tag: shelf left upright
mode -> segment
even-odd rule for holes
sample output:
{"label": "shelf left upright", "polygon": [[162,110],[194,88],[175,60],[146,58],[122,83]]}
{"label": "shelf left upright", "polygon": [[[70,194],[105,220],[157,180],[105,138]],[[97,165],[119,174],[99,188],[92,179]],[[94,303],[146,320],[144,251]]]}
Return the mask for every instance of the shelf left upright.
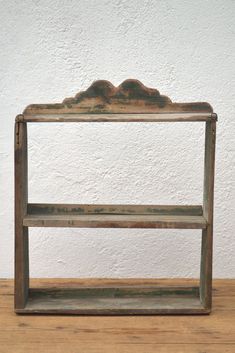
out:
{"label": "shelf left upright", "polygon": [[23,219],[27,212],[28,196],[28,167],[27,144],[27,123],[23,121],[23,116],[19,114],[16,118],[15,127],[15,308],[24,308],[28,299],[29,283],[29,250],[28,231],[28,227],[23,226]]}

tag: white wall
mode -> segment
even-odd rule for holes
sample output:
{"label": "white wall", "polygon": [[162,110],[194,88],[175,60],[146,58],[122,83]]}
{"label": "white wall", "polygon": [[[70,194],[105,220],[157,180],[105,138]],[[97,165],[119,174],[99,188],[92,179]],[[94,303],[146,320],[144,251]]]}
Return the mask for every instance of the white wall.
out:
{"label": "white wall", "polygon": [[[0,215],[0,277],[12,277],[14,252],[13,189],[13,137],[15,115],[22,112],[25,106],[32,103],[60,102],[86,88],[96,79],[106,79],[117,85],[127,78],[137,78],[149,87],[155,87],[175,101],[208,101],[219,115],[216,162],[215,220],[214,253],[214,277],[235,277],[234,153],[235,85],[234,68],[235,0],[164,1],[123,0],[68,0],[64,1],[46,0],[0,1],[0,47],[1,152]],[[191,124],[100,124],[31,126],[29,130],[30,165],[29,169],[30,191],[30,201],[41,202],[171,204],[202,203],[203,146],[204,138],[203,126],[197,123]],[[199,272],[200,231],[158,230],[49,229],[35,229],[30,233],[31,276],[77,277],[102,276],[110,277],[197,276]]]}

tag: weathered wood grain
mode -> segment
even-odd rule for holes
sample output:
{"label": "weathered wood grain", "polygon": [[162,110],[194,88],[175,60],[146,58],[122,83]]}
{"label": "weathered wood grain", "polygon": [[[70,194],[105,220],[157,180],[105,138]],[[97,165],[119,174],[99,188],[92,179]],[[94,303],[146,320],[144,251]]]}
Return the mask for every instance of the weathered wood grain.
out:
{"label": "weathered wood grain", "polygon": [[204,216],[207,221],[207,228],[202,231],[202,238],[201,261],[201,300],[204,305],[209,309],[212,305],[212,263],[213,241],[213,211],[214,189],[215,158],[215,151],[216,129],[216,122],[215,121],[206,123],[205,142],[204,174],[204,184],[203,207],[203,212]]}
{"label": "weathered wood grain", "polygon": [[167,228],[190,229],[204,229],[207,225],[205,218],[202,216],[198,216],[164,215],[132,215],[104,214],[93,214],[71,215],[70,214],[64,215],[59,214],[55,215],[41,214],[36,214],[32,215],[26,215],[23,220],[23,225],[26,227],[69,227],[92,228]]}
{"label": "weathered wood grain", "polygon": [[27,205],[27,212],[29,215],[38,214],[54,215],[59,214],[69,214],[71,215],[88,214],[137,214],[141,215],[145,214],[162,215],[182,215],[201,216],[203,213],[202,206],[198,205],[121,205],[115,204],[111,205],[103,204],[88,204],[90,205],[82,204],[52,204],[48,203],[44,204],[33,204],[31,203]]}
{"label": "weathered wood grain", "polygon": [[138,80],[129,79],[125,81],[117,87],[114,87],[110,82],[102,80],[94,82],[87,90],[79,93],[73,98],[68,98],[63,101],[63,103],[51,104],[34,104],[27,107],[24,112],[24,115],[51,114],[84,113],[152,113],[163,112],[167,113],[188,112],[192,113],[195,112],[205,113],[213,111],[211,106],[207,103],[203,102],[187,103],[173,103],[167,96],[161,95],[157,89],[149,88],[145,86]]}
{"label": "weathered wood grain", "polygon": [[38,122],[36,123],[45,122],[97,122],[202,122],[215,120],[216,118],[214,113],[182,113],[160,114],[162,113],[154,114],[136,114],[138,113],[130,114],[115,114],[117,113],[109,114],[79,114],[73,113],[61,114],[25,114],[18,117],[19,120],[25,122]]}
{"label": "weathered wood grain", "polygon": [[200,301],[199,294],[199,288],[191,287],[164,288],[140,286],[138,287],[129,287],[88,288],[72,289],[68,288],[60,289],[30,289],[28,301],[24,309],[19,309],[15,311],[18,313],[24,313],[33,314],[37,313],[44,314],[65,314],[88,315],[141,315],[170,314],[208,314]]}
{"label": "weathered wood grain", "polygon": [[22,123],[16,122],[15,127],[15,308],[23,308],[27,300],[29,281],[29,271],[28,248],[28,228],[23,226],[23,219],[27,212],[28,191],[27,178],[27,128],[26,123]]}

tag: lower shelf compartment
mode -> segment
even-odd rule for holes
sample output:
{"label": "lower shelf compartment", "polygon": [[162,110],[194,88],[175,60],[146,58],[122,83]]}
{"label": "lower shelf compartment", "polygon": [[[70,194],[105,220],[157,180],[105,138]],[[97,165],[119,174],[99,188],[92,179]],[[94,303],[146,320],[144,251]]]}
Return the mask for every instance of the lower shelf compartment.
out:
{"label": "lower shelf compartment", "polygon": [[92,287],[68,288],[46,288],[30,289],[28,299],[25,308],[14,310],[20,314],[65,314],[88,315],[145,315],[168,314],[209,314],[208,310],[204,308],[200,301],[198,287],[174,287],[140,286],[128,286],[112,287]]}

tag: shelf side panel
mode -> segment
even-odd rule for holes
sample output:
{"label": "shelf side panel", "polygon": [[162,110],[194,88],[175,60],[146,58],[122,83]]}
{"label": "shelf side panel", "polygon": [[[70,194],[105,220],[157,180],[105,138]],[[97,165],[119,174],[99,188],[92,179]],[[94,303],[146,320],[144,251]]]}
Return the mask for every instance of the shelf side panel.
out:
{"label": "shelf side panel", "polygon": [[28,192],[27,177],[27,127],[25,123],[16,122],[15,127],[15,308],[23,308],[27,300],[29,283],[29,274],[28,233],[28,229],[23,226],[23,219],[27,211]]}
{"label": "shelf side panel", "polygon": [[201,299],[202,303],[209,309],[211,308],[212,304],[212,267],[213,245],[213,221],[214,187],[215,159],[216,126],[216,122],[215,121],[206,123],[205,142],[204,174],[204,191],[203,210],[203,214],[208,224],[207,228],[203,230],[202,234],[201,257],[201,273],[200,277]]}

